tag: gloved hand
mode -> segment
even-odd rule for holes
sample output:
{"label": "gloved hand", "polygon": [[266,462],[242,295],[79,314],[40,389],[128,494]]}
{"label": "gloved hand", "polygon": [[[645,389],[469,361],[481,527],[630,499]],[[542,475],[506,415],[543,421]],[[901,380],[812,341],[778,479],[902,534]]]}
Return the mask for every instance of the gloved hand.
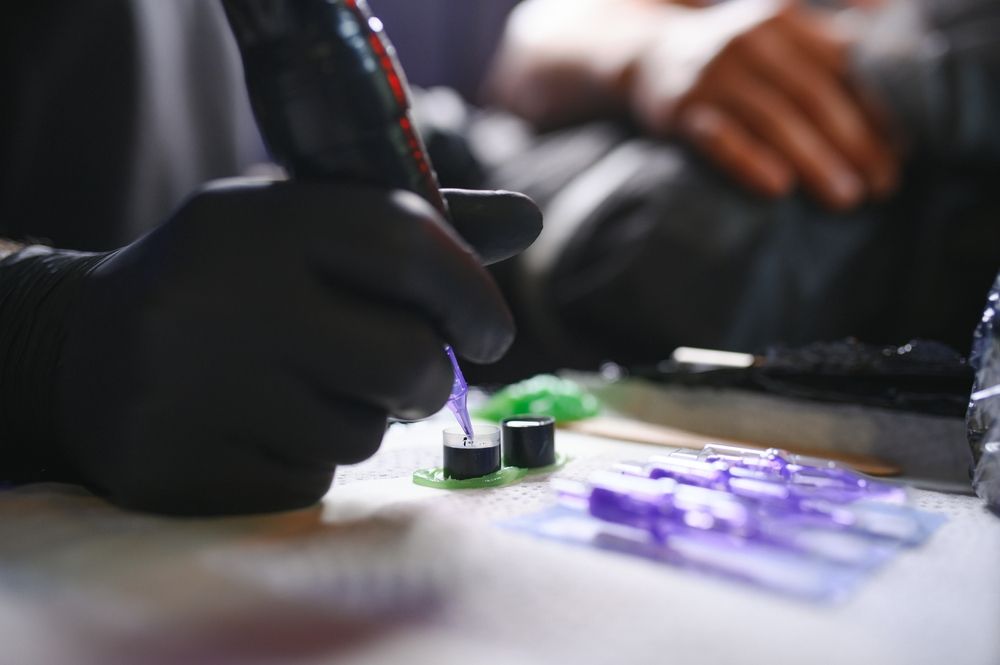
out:
{"label": "gloved hand", "polygon": [[[294,182],[215,184],[193,197],[157,230],[105,258],[76,255],[50,262],[46,274],[63,276],[47,299],[65,310],[40,316],[59,329],[58,342],[33,349],[26,367],[57,367],[53,386],[35,384],[38,398],[19,411],[50,418],[55,430],[44,437],[45,465],[69,468],[72,477],[126,507],[176,514],[223,514],[289,509],[317,502],[330,485],[336,465],[360,462],[378,449],[389,414],[410,419],[429,415],[444,405],[454,377],[441,345],[451,343],[459,355],[474,362],[497,361],[512,341],[515,326],[500,293],[479,262],[502,259],[527,247],[540,230],[540,214],[528,198],[511,193],[447,192],[454,225],[476,252],[424,201],[411,193],[350,185]],[[3,383],[12,385],[7,367]]]}

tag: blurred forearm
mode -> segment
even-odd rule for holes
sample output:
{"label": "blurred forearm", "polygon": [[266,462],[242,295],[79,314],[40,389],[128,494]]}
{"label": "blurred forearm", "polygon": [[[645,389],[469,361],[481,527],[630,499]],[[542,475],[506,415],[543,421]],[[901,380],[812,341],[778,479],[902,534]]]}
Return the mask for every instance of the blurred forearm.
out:
{"label": "blurred forearm", "polygon": [[663,22],[684,9],[673,5],[688,3],[660,0],[529,0],[520,5],[511,15],[490,79],[488,89],[492,101],[523,117],[537,126],[549,127],[611,113],[626,112],[628,81],[637,58],[659,34]]}

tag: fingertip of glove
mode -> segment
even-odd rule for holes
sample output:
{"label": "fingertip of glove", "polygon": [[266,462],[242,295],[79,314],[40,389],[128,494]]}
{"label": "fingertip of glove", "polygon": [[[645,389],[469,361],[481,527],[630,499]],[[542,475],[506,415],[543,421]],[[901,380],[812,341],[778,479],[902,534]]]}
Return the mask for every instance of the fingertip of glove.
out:
{"label": "fingertip of glove", "polygon": [[493,263],[513,256],[527,248],[541,233],[543,224],[541,211],[531,198],[523,194],[502,190],[488,191],[449,190],[446,194],[454,227],[477,252],[485,264]]}
{"label": "fingertip of glove", "polygon": [[542,221],[542,214],[536,203],[528,196],[522,193],[505,190],[467,190],[451,189],[442,191],[453,214],[474,214],[515,219],[522,222],[527,226],[536,226],[540,232]]}
{"label": "fingertip of glove", "polygon": [[494,327],[479,337],[476,344],[467,344],[462,347],[455,347],[460,356],[465,359],[477,364],[491,364],[500,360],[511,347],[516,335],[516,329],[511,319],[506,325]]}

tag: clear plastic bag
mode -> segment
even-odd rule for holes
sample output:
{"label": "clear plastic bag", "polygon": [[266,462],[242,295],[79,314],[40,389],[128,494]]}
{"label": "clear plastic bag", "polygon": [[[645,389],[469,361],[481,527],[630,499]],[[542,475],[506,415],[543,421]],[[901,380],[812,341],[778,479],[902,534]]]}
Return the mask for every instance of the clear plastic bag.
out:
{"label": "clear plastic bag", "polygon": [[974,334],[970,363],[975,371],[975,378],[967,418],[968,436],[976,466],[973,475],[973,485],[977,494],[995,511],[1000,512],[1000,310],[1000,275],[991,288],[982,318]]}

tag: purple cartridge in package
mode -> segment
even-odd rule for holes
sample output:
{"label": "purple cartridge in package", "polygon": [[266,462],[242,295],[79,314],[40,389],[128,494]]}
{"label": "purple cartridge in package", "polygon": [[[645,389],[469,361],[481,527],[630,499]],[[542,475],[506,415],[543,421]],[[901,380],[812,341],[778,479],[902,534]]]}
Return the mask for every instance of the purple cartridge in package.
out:
{"label": "purple cartridge in package", "polygon": [[559,507],[540,514],[512,521],[509,526],[559,540],[592,545],[739,578],[771,589],[813,599],[834,599],[902,548],[923,544],[942,519],[907,506],[907,490],[899,485],[875,480],[825,460],[793,455],[774,449],[764,451],[712,444],[699,451],[681,451],[616,465],[615,470],[593,473],[584,481],[554,479]]}

